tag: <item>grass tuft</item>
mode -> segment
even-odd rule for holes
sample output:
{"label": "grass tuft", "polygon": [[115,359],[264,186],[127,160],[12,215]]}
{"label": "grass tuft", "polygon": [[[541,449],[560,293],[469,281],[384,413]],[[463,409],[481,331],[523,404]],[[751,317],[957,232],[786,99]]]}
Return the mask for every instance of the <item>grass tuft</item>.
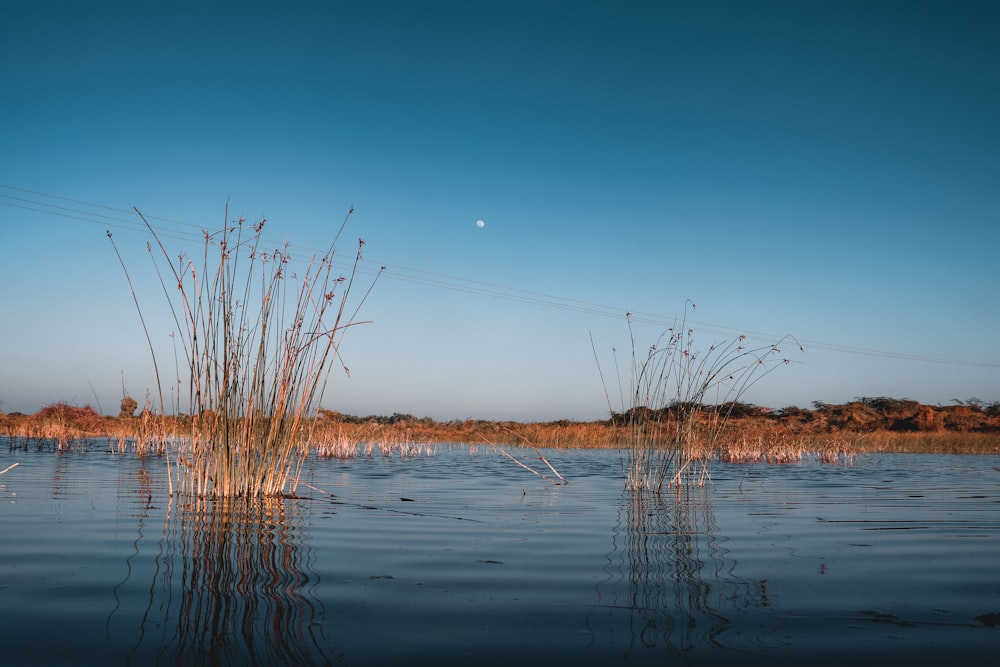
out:
{"label": "grass tuft", "polygon": [[625,424],[628,430],[625,458],[623,462],[625,483],[628,489],[661,493],[664,489],[703,485],[708,477],[710,464],[721,443],[742,396],[752,385],[777,368],[791,362],[781,354],[781,346],[793,340],[787,336],[773,344],[751,347],[746,336],[741,335],[703,349],[696,346],[694,330],[688,323],[688,310],[697,307],[687,300],[683,316],[673,326],[662,332],[643,358],[638,352],[631,314],[626,314],[631,342],[630,383],[630,407],[619,415],[612,413],[612,418]]}
{"label": "grass tuft", "polygon": [[[189,413],[185,437],[170,439],[171,493],[199,497],[262,497],[294,492],[308,449],[305,425],[324,394],[331,367],[338,365],[347,372],[339,351],[346,330],[360,323],[356,318],[381,269],[356,304],[348,300],[359,276],[364,240],[358,240],[357,250],[345,273],[337,271],[336,245],[353,210],[347,214],[326,253],[299,263],[287,247],[264,248],[261,235],[266,221],[251,225],[242,218],[227,224],[215,233],[206,232],[200,257],[171,256],[152,225],[137,209],[153,240],[146,245],[177,328],[175,341],[179,339],[186,377],[177,377],[178,387],[186,386]],[[114,246],[127,278],[146,334],[159,386],[160,417],[167,413],[157,356],[126,266]],[[179,410],[181,390],[173,410]]]}

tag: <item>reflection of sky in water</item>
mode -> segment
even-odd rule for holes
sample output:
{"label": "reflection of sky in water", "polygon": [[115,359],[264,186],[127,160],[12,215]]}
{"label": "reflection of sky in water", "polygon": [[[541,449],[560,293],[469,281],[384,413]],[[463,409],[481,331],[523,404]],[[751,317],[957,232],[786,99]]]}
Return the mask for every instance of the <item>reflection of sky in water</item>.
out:
{"label": "reflection of sky in water", "polygon": [[[299,498],[226,512],[205,512],[165,498],[162,460],[106,454],[98,448],[86,454],[13,451],[1,448],[0,469],[19,460],[22,465],[0,478],[0,607],[15,664],[24,663],[43,645],[55,660],[89,660],[95,664],[188,659],[212,645],[220,664],[305,660],[381,661],[423,658],[456,664],[534,658],[598,665],[627,654],[629,664],[656,663],[675,655],[697,656],[700,662],[801,657],[815,650],[934,652],[969,658],[997,637],[975,617],[1000,611],[1000,580],[994,568],[1000,549],[1000,458],[994,457],[871,456],[850,467],[809,464],[791,466],[714,466],[712,488],[683,497],[639,498],[623,492],[618,457],[611,452],[545,452],[570,484],[552,486],[489,449],[440,448],[428,457],[314,461]],[[59,627],[59,643],[50,642],[53,627]]]}

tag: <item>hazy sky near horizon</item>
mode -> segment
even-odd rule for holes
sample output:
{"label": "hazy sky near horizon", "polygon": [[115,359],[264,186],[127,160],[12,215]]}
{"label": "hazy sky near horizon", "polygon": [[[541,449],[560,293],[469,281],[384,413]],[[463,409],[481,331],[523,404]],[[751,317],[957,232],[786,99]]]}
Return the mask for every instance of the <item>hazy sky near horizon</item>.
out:
{"label": "hazy sky near horizon", "polygon": [[299,257],[325,248],[349,208],[355,208],[340,252],[348,259],[362,236],[366,272],[387,266],[362,312],[372,323],[349,332],[342,352],[351,376],[334,370],[323,407],[359,415],[401,412],[441,419],[599,419],[621,406],[615,367],[625,383],[630,341],[624,313],[631,312],[640,353],[694,301],[688,324],[700,349],[745,334],[755,346],[794,336],[781,354],[793,360],[759,382],[741,398],[771,408],[883,395],[949,405],[954,399],[1000,400],[1000,3],[963,1],[557,2],[548,1],[196,2],[12,2],[0,8],[0,278],[4,322],[0,330],[0,410],[32,412],[51,402],[89,403],[116,414],[123,388],[141,401],[154,382],[148,349],[125,278],[104,232],[110,228],[136,282],[157,344],[168,350],[172,331],[132,206],[152,218],[172,251],[198,252],[200,229],[218,229],[228,216],[268,220],[265,239],[290,243]]}

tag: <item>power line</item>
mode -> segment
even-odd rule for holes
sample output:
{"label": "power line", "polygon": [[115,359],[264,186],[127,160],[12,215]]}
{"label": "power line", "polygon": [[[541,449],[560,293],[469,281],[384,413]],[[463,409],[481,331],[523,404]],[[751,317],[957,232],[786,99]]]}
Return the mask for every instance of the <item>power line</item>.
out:
{"label": "power line", "polygon": [[[496,299],[604,317],[623,319],[628,309],[621,307],[517,288],[399,265],[373,263],[386,267],[383,278],[438,289],[443,289]],[[0,188],[32,196],[33,198],[0,193],[0,204],[53,216],[142,233],[149,231],[133,211],[8,185],[0,184]],[[989,368],[1000,368],[1000,363],[956,359],[904,353],[803,339],[796,341],[810,348],[841,353],[947,365]],[[182,221],[143,213],[156,232],[163,237],[184,241],[204,241],[204,227]],[[702,332],[731,337],[742,335],[765,341],[776,341],[783,337],[774,334],[750,331],[687,319],[684,325]],[[630,316],[633,322],[668,328],[679,323],[679,318],[632,310]],[[317,249],[289,243],[285,244],[262,239],[266,242],[313,254],[322,253]],[[361,273],[374,274],[376,270],[361,266]],[[51,200],[77,205],[72,207],[44,201]],[[341,255],[345,262],[353,261],[354,255]]]}

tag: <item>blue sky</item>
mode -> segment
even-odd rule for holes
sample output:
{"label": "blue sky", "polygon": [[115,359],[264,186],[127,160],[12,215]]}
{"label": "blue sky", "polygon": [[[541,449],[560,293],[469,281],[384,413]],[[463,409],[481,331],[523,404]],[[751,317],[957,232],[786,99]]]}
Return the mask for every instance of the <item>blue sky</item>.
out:
{"label": "blue sky", "polygon": [[0,275],[5,317],[0,332],[0,410],[32,412],[55,401],[93,404],[116,414],[123,388],[141,400],[153,383],[148,350],[124,277],[104,232],[110,227],[136,281],[158,342],[172,332],[131,207],[153,217],[173,250],[198,251],[197,229],[221,227],[226,215],[268,219],[266,239],[291,242],[301,255],[324,248],[349,208],[356,208],[346,238],[364,237],[366,270],[387,266],[363,312],[373,323],[353,330],[342,349],[351,377],[335,371],[323,406],[358,415],[404,412],[441,419],[601,419],[609,412],[594,350],[618,410],[614,362],[630,348],[625,312],[635,313],[636,339],[643,349],[693,301],[690,325],[701,348],[745,333],[757,345],[792,334],[805,349],[741,397],[772,408],[884,395],[946,405],[958,399],[1000,400],[1000,120],[1000,6],[993,2],[441,2],[226,3],[210,2],[6,2],[0,12]]}

